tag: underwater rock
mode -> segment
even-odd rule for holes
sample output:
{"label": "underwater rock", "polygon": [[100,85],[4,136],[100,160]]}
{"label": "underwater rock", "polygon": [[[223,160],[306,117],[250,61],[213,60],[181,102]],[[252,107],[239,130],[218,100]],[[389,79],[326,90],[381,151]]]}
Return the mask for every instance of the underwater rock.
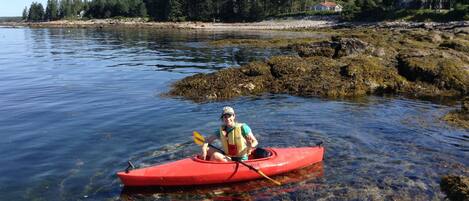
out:
{"label": "underwater rock", "polygon": [[469,200],[469,178],[465,176],[448,175],[441,178],[440,187],[441,190],[446,194],[448,199],[452,201],[465,201]]}
{"label": "underwater rock", "polygon": [[469,97],[465,97],[461,102],[461,109],[454,110],[447,113],[442,119],[452,125],[463,128],[468,129],[469,129]]}
{"label": "underwater rock", "polygon": [[469,114],[469,97],[466,97],[466,98],[462,100],[461,109],[462,112],[468,114]]}

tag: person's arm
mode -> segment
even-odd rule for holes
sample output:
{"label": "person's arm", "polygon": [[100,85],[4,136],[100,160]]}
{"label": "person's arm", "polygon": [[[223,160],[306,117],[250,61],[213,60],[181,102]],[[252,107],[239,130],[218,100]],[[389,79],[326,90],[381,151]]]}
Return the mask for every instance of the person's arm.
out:
{"label": "person's arm", "polygon": [[250,128],[247,124],[243,124],[243,130],[245,138],[247,143],[247,153],[250,154],[255,148],[258,144],[258,142],[254,135],[253,134]]}
{"label": "person's arm", "polygon": [[257,140],[251,131],[246,137],[248,149],[248,154],[251,154],[252,150],[254,150],[257,145],[258,145],[258,141]]}

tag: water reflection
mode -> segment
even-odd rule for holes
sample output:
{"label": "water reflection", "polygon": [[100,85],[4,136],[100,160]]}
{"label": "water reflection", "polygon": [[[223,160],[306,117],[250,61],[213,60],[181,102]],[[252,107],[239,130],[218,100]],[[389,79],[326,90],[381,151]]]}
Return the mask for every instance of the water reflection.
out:
{"label": "water reflection", "polygon": [[323,163],[312,164],[313,165],[273,177],[276,180],[282,183],[282,186],[278,186],[266,180],[258,180],[228,184],[198,186],[180,187],[152,187],[134,188],[124,187],[121,193],[120,198],[123,200],[136,200],[152,198],[175,200],[198,200],[202,199],[223,200],[269,200],[280,195],[292,193],[303,190],[312,191],[318,188],[319,182],[324,174]]}
{"label": "water reflection", "polygon": [[[70,29],[54,28],[52,29],[32,29],[26,32],[26,37],[31,39],[29,42],[35,56],[46,57],[51,56],[56,62],[66,62],[73,59],[75,65],[88,65],[94,62],[107,60],[105,67],[139,67],[144,66],[159,71],[179,72],[183,73],[204,72],[232,66],[239,66],[255,60],[263,60],[274,55],[295,54],[289,50],[284,50],[273,48],[240,48],[236,47],[214,48],[207,44],[212,40],[233,37],[239,37],[239,35],[228,32],[222,32],[218,33],[194,31],[183,31],[152,29],[143,28],[138,30],[117,28],[99,29],[95,28],[83,29]],[[246,36],[250,38],[263,38],[262,34],[258,33]],[[191,68],[199,71],[187,71]]]}

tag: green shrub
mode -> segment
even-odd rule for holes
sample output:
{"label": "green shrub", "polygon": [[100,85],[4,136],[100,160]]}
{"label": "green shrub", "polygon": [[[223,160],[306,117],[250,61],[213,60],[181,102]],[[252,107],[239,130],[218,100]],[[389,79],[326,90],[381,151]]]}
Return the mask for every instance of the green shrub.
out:
{"label": "green shrub", "polygon": [[456,21],[457,20],[469,20],[469,5],[457,5],[454,10],[449,11],[447,14],[447,18],[450,20]]}

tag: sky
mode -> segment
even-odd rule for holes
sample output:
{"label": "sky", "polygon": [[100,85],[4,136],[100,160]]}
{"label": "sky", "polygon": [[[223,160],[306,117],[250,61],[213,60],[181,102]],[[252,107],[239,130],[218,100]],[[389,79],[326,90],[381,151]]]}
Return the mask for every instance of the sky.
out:
{"label": "sky", "polygon": [[29,10],[29,8],[32,2],[37,2],[42,4],[44,8],[45,8],[47,4],[47,0],[0,0],[0,17],[23,16],[22,15],[23,9],[27,6]]}

